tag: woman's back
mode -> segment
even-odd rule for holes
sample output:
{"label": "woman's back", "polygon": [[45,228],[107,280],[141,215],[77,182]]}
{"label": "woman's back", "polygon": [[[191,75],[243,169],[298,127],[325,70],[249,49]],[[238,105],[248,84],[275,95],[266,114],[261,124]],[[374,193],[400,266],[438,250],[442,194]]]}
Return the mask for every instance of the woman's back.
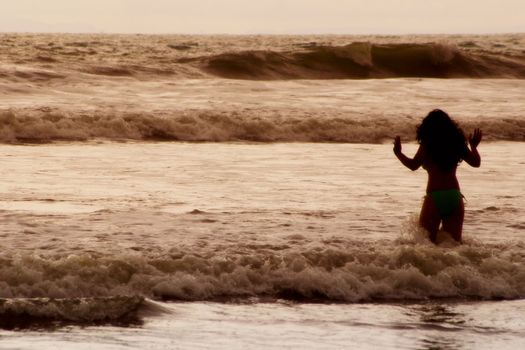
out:
{"label": "woman's back", "polygon": [[428,193],[438,190],[451,189],[459,189],[459,183],[457,179],[456,173],[457,169],[457,165],[448,168],[444,168],[433,160],[427,153],[424,146],[420,146],[422,154],[422,164],[423,168],[427,171],[428,175],[428,181],[426,191]]}
{"label": "woman's back", "polygon": [[477,147],[482,137],[481,131],[477,128],[473,135],[469,136],[470,150],[467,145],[467,140],[461,128],[444,112],[440,110],[433,110],[424,119],[417,129],[417,136],[420,146],[414,158],[409,158],[402,153],[401,138],[397,136],[394,142],[394,153],[405,166],[412,170],[416,170],[422,165],[428,173],[427,194],[424,199],[420,215],[420,225],[429,231],[431,241],[436,242],[437,232],[441,223],[444,230],[450,233],[456,241],[461,242],[464,213],[463,197],[460,191],[456,173],[459,163],[464,160],[473,167],[480,167],[480,158]]}

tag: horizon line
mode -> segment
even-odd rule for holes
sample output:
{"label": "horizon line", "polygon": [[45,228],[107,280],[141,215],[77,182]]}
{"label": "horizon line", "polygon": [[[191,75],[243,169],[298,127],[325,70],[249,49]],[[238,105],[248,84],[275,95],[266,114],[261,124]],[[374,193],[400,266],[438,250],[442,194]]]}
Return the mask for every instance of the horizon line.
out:
{"label": "horizon line", "polygon": [[368,35],[385,36],[397,36],[420,35],[448,35],[483,35],[487,36],[494,35],[516,35],[525,34],[525,31],[513,31],[491,32],[453,32],[449,33],[441,32],[416,32],[396,33],[374,32],[348,33],[332,32],[334,33],[324,32],[290,33],[268,33],[264,32],[242,33],[215,32],[203,33],[177,32],[129,32],[93,31],[8,31],[0,30],[0,34],[79,34],[118,35],[182,35],[205,36],[285,36],[311,36],[315,35],[322,36],[364,36]]}

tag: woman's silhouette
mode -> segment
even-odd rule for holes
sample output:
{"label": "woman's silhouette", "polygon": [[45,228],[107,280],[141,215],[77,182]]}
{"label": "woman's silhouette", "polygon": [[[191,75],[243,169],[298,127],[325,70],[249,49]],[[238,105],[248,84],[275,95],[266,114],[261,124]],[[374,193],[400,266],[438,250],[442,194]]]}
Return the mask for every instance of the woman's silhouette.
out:
{"label": "woman's silhouette", "polygon": [[482,133],[480,129],[475,129],[473,135],[469,135],[468,141],[470,149],[467,145],[467,140],[462,130],[444,111],[437,109],[430,112],[423,120],[417,129],[417,136],[420,146],[414,157],[410,158],[402,154],[401,138],[397,135],[394,142],[394,152],[398,159],[407,167],[412,170],[417,170],[421,165],[428,173],[427,194],[424,199],[419,219],[420,225],[429,232],[431,241],[435,243],[440,224],[442,223],[442,229],[450,234],[458,242],[462,242],[462,230],[464,215],[464,207],[463,198],[456,175],[457,166],[463,160],[473,167],[479,167],[481,161],[477,148],[482,138]]}

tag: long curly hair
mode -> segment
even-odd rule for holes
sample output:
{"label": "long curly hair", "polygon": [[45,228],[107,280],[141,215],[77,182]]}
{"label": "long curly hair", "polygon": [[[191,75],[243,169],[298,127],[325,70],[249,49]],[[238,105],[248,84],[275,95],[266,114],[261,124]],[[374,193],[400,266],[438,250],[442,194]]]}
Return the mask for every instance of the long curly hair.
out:
{"label": "long curly hair", "polygon": [[447,113],[439,109],[435,109],[428,114],[417,128],[417,140],[424,148],[426,153],[432,161],[438,165],[442,170],[450,170],[457,166],[462,161],[467,145],[467,141],[463,131],[455,121],[453,121]]}

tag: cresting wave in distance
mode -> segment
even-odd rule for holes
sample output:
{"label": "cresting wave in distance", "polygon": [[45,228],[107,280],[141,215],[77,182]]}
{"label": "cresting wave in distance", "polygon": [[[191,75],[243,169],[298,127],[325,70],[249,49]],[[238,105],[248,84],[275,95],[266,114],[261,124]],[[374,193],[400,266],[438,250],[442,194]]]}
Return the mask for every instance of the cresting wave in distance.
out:
{"label": "cresting wave in distance", "polygon": [[187,59],[186,62],[201,62],[205,71],[221,77],[247,79],[366,79],[411,77],[436,78],[525,78],[525,57],[510,57],[485,54],[470,54],[454,46],[434,43],[418,44],[386,44],[380,45],[367,42],[353,43],[341,47],[327,46],[315,46],[303,52],[250,51],[224,54],[198,59]]}

